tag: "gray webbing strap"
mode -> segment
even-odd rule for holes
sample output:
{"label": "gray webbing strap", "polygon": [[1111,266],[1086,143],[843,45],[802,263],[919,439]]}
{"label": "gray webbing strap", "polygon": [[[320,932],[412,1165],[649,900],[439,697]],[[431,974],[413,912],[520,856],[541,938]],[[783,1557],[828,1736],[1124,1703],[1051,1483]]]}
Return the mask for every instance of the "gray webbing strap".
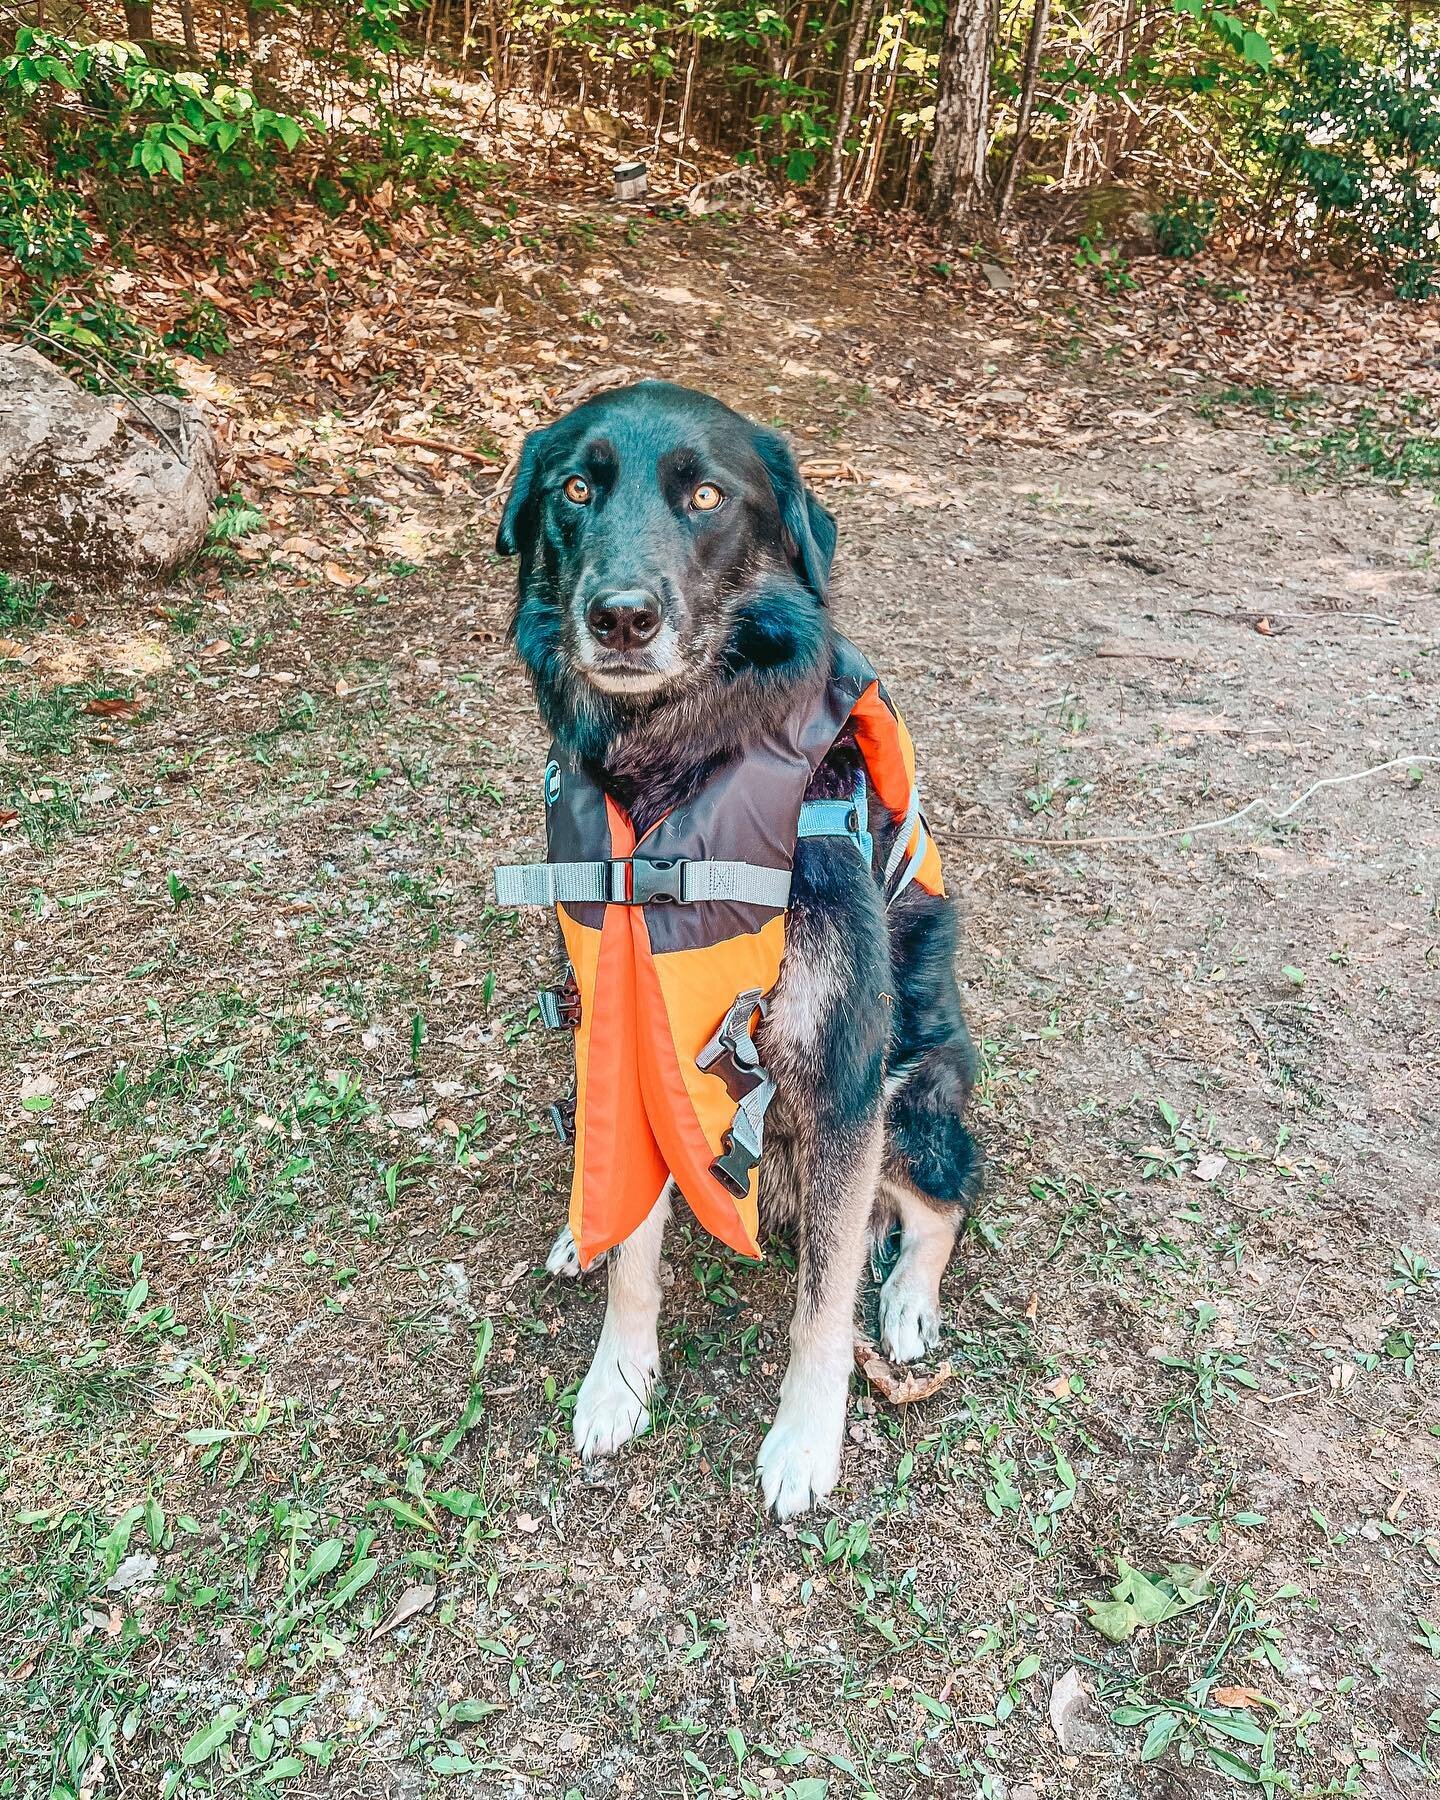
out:
{"label": "gray webbing strap", "polygon": [[738,1105],[731,1131],[732,1143],[754,1162],[759,1162],[763,1153],[765,1113],[776,1091],[776,1083],[763,1069],[760,1082]]}
{"label": "gray webbing strap", "polygon": [[791,881],[790,871],[737,861],[677,859],[651,862],[640,858],[577,863],[545,863],[498,866],[495,871],[495,900],[502,906],[602,903],[623,904],[730,902],[782,911],[788,903]]}
{"label": "gray webbing strap", "polygon": [[920,799],[918,784],[912,784],[906,813],[900,825],[884,870],[881,883],[882,889],[886,888],[905,854],[916,826],[920,819]]}
{"label": "gray webbing strap", "polygon": [[609,863],[595,862],[498,866],[494,872],[495,897],[501,906],[552,905],[559,901],[573,903],[606,901],[609,896]]}
{"label": "gray webbing strap", "polygon": [[924,858],[929,844],[929,835],[922,820],[917,820],[918,829],[916,835],[915,849],[903,869],[899,880],[886,900],[887,910],[915,877]]}

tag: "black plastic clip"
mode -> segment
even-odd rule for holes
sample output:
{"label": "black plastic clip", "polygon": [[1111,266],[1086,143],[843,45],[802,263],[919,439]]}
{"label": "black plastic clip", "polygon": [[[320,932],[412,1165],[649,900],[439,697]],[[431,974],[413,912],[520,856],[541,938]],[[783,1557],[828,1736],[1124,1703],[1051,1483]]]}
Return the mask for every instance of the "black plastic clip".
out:
{"label": "black plastic clip", "polygon": [[575,1138],[576,1097],[573,1090],[558,1097],[549,1108],[549,1117],[558,1138],[563,1145],[572,1145]]}
{"label": "black plastic clip", "polygon": [[696,1056],[697,1067],[722,1079],[732,1099],[741,1100],[766,1079],[750,1029],[750,1020],[757,1009],[764,1017],[768,1010],[768,1002],[758,989],[751,989],[739,995],[710,1039]]}
{"label": "black plastic clip", "polygon": [[542,1023],[548,1030],[577,1029],[581,1021],[581,994],[571,970],[560,987],[540,989],[536,997]]}
{"label": "black plastic clip", "polygon": [[711,1163],[710,1171],[738,1200],[748,1196],[750,1175],[760,1159],[735,1142],[733,1133],[727,1131],[722,1140],[723,1154]]}

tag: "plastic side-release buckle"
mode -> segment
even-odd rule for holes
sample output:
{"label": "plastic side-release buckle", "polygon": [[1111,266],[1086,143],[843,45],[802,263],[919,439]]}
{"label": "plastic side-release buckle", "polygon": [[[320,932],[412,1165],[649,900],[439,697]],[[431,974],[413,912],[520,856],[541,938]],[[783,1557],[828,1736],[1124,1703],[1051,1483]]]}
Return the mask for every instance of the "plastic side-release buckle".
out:
{"label": "plastic side-release buckle", "polygon": [[724,1153],[712,1162],[710,1172],[737,1200],[746,1198],[749,1191],[749,1177],[760,1159],[741,1146],[734,1144],[733,1133],[727,1133],[723,1139]]}
{"label": "plastic side-release buckle", "polygon": [[561,1143],[568,1146],[575,1142],[576,1097],[575,1092],[571,1090],[557,1098],[548,1109],[550,1121]]}
{"label": "plastic side-release buckle", "polygon": [[581,994],[571,969],[560,987],[540,989],[537,995],[537,1002],[542,1024],[549,1030],[577,1029],[581,1021]]}
{"label": "plastic side-release buckle", "polygon": [[654,859],[633,858],[628,860],[629,878],[628,902],[635,905],[663,903],[683,904],[685,900],[685,874],[689,863],[684,858]]}
{"label": "plastic side-release buckle", "polygon": [[703,1071],[714,1073],[724,1081],[731,1098],[739,1101],[766,1078],[750,1029],[750,1018],[758,1010],[764,1018],[768,1012],[768,1002],[759,989],[750,989],[738,996],[706,1045],[696,1055],[696,1066]]}
{"label": "plastic side-release buckle", "polygon": [[710,1172],[738,1200],[748,1195],[750,1177],[763,1152],[764,1116],[775,1091],[775,1084],[761,1062],[750,1028],[751,1017],[758,1010],[764,1018],[769,1006],[760,990],[751,988],[737,997],[709,1042],[696,1057],[697,1066],[723,1078],[731,1097],[738,1102],[734,1122],[722,1139],[722,1154],[711,1163]]}

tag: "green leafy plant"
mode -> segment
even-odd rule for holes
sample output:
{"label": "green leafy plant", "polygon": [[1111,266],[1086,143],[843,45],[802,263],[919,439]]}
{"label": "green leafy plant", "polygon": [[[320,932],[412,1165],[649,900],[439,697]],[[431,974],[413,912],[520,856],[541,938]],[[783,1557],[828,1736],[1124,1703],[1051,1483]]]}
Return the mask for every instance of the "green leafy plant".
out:
{"label": "green leafy plant", "polygon": [[53,588],[52,582],[10,575],[0,572],[0,626],[11,629],[29,625],[43,608]]}
{"label": "green leafy plant", "polygon": [[1198,255],[1206,246],[1215,229],[1219,214],[1218,204],[1212,199],[1195,196],[1182,196],[1156,211],[1152,216],[1158,249],[1162,255],[1174,259],[1187,259]]}
{"label": "green leafy plant", "polygon": [[1287,195],[1302,236],[1323,234],[1359,260],[1384,270],[1402,299],[1423,299],[1440,289],[1440,247],[1434,232],[1436,196],[1440,186],[1440,111],[1431,98],[1440,79],[1440,42],[1398,21],[1388,26],[1369,52],[1333,41],[1304,37],[1287,60],[1285,97],[1276,121],[1258,133],[1259,144],[1275,164],[1277,192]]}
{"label": "green leafy plant", "polygon": [[1127,1642],[1138,1630],[1157,1626],[1200,1604],[1213,1591],[1207,1576],[1189,1565],[1169,1564],[1163,1574],[1151,1578],[1131,1566],[1124,1558],[1116,1557],[1118,1578],[1107,1601],[1087,1600],[1092,1628],[1115,1644]]}
{"label": "green leafy plant", "polygon": [[1099,274],[1107,293],[1114,295],[1133,290],[1138,284],[1129,270],[1128,262],[1118,247],[1105,242],[1103,233],[1098,232],[1094,235],[1081,235],[1075,257],[1075,266],[1082,271],[1092,270]]}

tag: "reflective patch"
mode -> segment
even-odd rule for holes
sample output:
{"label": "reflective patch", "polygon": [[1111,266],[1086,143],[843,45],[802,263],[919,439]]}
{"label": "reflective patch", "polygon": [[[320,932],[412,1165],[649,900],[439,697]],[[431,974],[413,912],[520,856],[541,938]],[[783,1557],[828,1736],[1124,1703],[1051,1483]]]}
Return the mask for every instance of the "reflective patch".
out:
{"label": "reflective patch", "polygon": [[547,806],[552,806],[559,800],[561,789],[561,776],[560,767],[557,761],[552,760],[547,765],[544,776],[544,795]]}

